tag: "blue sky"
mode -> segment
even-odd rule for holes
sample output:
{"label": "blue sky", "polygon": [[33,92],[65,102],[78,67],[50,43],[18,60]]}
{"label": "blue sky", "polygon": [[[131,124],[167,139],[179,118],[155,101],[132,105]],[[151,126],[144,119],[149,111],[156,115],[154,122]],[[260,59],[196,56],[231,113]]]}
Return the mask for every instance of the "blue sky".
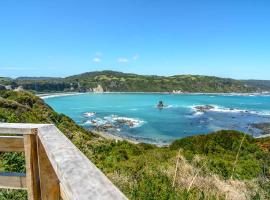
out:
{"label": "blue sky", "polygon": [[178,74],[193,74],[212,75],[244,79],[250,78],[263,79],[270,79],[270,0],[150,0],[43,0],[22,1],[18,0],[1,0],[0,5],[0,76],[66,76],[94,70],[113,70],[143,74],[171,75]]}

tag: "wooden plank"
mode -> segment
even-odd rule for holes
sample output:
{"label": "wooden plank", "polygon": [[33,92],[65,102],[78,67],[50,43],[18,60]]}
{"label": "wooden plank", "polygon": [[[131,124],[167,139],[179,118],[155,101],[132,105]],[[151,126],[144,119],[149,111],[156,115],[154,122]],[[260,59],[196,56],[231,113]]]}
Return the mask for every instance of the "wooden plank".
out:
{"label": "wooden plank", "polygon": [[114,185],[111,182],[87,157],[80,152],[78,148],[73,145],[71,141],[67,138],[54,126],[47,126],[39,129],[38,136],[44,148],[52,166],[60,182],[60,186],[61,194],[63,199],[72,200],[95,200],[99,199],[106,200],[125,200],[127,199],[121,191]]}
{"label": "wooden plank", "polygon": [[37,143],[36,139],[37,129],[33,129],[31,134],[27,135],[24,135],[25,158],[26,162],[26,180],[28,195],[28,199],[31,200],[40,200],[40,190],[39,175],[38,166],[37,147]]}
{"label": "wooden plank", "polygon": [[59,181],[54,170],[51,165],[44,148],[42,144],[39,139],[37,139],[38,143],[38,152],[39,166],[39,170],[40,184],[41,194],[42,200],[59,200],[60,198],[60,192]]}
{"label": "wooden plank", "polygon": [[19,136],[0,136],[0,152],[23,152],[24,150],[24,141],[23,137]]}
{"label": "wooden plank", "polygon": [[32,134],[31,130],[33,129],[37,129],[43,127],[43,126],[47,126],[49,124],[36,124],[18,123],[0,123],[0,133],[5,134]]}
{"label": "wooden plank", "polygon": [[[36,137],[38,137],[43,146],[47,156],[60,182],[60,195],[65,200],[94,200],[98,199],[107,200],[127,200],[125,196],[88,158],[80,152],[78,148],[74,146],[70,140],[53,125],[17,124],[6,124],[0,123],[0,133],[24,134],[24,146],[26,158],[26,183],[29,200],[41,200],[38,163],[38,156],[37,154],[38,150]],[[33,128],[38,128],[33,131],[29,130]]]}
{"label": "wooden plank", "polygon": [[0,173],[0,188],[11,189],[26,189],[26,179],[25,174],[17,173]]}

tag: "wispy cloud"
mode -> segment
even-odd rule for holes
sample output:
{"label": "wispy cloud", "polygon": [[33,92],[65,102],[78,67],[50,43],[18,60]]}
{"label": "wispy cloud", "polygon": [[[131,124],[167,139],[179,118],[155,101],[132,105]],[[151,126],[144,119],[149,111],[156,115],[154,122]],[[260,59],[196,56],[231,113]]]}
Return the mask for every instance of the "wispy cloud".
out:
{"label": "wispy cloud", "polygon": [[139,57],[138,53],[137,55],[136,53],[132,58],[133,60],[137,60]]}
{"label": "wispy cloud", "polygon": [[119,59],[118,57],[118,62],[121,63],[126,63],[130,61],[126,58],[122,57],[121,57]]}
{"label": "wispy cloud", "polygon": [[97,57],[94,57],[92,61],[96,63],[97,63],[101,62],[101,58]]}
{"label": "wispy cloud", "polygon": [[96,52],[94,58],[92,60],[93,62],[98,63],[102,61],[102,55],[104,55],[100,52]]}

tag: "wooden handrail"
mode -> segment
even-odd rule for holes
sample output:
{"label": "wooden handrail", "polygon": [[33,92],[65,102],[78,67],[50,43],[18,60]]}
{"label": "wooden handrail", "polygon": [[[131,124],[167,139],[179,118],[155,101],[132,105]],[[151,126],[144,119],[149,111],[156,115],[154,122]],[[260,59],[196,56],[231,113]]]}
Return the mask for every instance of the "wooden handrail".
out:
{"label": "wooden handrail", "polygon": [[[54,125],[44,124],[16,124],[0,123],[0,133],[5,135],[10,134],[18,134],[22,136],[0,136],[0,151],[8,152],[13,151],[18,152],[25,151],[26,169],[26,177],[20,176],[13,176],[12,181],[8,181],[5,176],[0,176],[0,187],[5,188],[27,188],[28,194],[28,199],[33,200],[55,200],[53,199],[75,200],[108,199],[112,200],[117,199],[127,199],[117,187],[113,185],[109,179],[83,154],[73,145],[71,141],[62,134]],[[5,185],[5,180],[7,181]]]}

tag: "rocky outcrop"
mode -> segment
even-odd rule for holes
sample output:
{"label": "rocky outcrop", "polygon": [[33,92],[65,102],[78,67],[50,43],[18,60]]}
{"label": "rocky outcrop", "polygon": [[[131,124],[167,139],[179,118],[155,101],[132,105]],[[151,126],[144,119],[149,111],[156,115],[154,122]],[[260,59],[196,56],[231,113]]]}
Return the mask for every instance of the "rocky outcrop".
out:
{"label": "rocky outcrop", "polygon": [[16,91],[18,92],[19,91],[24,91],[24,90],[23,86],[20,86],[15,89],[13,90]]}
{"label": "rocky outcrop", "polygon": [[93,92],[98,93],[103,93],[104,91],[103,87],[100,85],[99,85],[95,88],[93,88]]}
{"label": "rocky outcrop", "polygon": [[264,135],[270,134],[270,123],[266,123],[268,122],[264,123],[257,123],[251,124],[252,127],[258,129],[262,131],[261,133]]}
{"label": "rocky outcrop", "polygon": [[6,90],[12,90],[14,88],[10,85],[7,85],[5,86]]}
{"label": "rocky outcrop", "polygon": [[5,86],[0,84],[0,90],[6,90],[6,87]]}
{"label": "rocky outcrop", "polygon": [[196,106],[195,109],[200,112],[204,112],[208,111],[215,108],[213,107],[215,106],[208,105],[205,105],[201,106]]}
{"label": "rocky outcrop", "polygon": [[172,93],[175,94],[181,94],[184,93],[180,90],[173,90]]}

